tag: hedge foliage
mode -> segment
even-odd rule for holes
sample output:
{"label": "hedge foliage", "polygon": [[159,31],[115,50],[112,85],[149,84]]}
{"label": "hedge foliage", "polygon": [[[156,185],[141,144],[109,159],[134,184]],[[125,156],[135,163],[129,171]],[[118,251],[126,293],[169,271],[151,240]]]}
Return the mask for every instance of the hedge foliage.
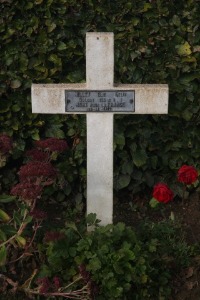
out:
{"label": "hedge foliage", "polygon": [[[199,101],[200,91],[198,87],[200,76],[199,66],[200,54],[200,33],[199,28],[200,0],[179,1],[171,0],[132,1],[122,0],[118,1],[114,0],[29,0],[2,0],[0,4],[0,98],[0,111],[1,131],[13,137],[16,143],[13,159],[20,158],[24,149],[29,147],[30,141],[52,136],[68,139],[69,144],[73,146],[65,162],[68,184],[72,185],[73,178],[85,175],[85,116],[63,116],[37,115],[31,113],[31,102],[30,91],[31,83],[56,83],[85,82],[85,34],[89,31],[112,31],[115,35],[115,81],[125,83],[168,83],[170,92],[169,103],[169,116],[115,116],[115,163],[115,190],[120,190],[126,187],[132,192],[140,191],[145,185],[151,187],[155,182],[161,179],[170,180],[175,169],[184,163],[193,164],[198,167],[200,154],[200,110]],[[8,172],[5,166],[4,173]]]}

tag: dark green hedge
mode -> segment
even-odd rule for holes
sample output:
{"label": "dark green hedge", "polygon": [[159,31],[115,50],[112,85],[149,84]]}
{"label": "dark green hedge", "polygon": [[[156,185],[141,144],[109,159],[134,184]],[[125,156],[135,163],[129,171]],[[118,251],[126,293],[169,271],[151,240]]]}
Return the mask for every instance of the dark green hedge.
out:
{"label": "dark green hedge", "polygon": [[119,190],[128,186],[130,191],[137,192],[147,185],[151,187],[160,177],[171,181],[177,168],[184,163],[200,166],[200,145],[200,91],[198,86],[200,77],[199,65],[200,55],[200,33],[199,26],[200,0],[177,1],[173,0],[130,1],[124,0],[90,0],[86,1],[80,0],[29,0],[2,0],[0,4],[0,113],[1,132],[6,132],[16,140],[14,159],[20,156],[25,147],[29,145],[31,140],[52,136],[68,139],[69,143],[77,145],[68,155],[68,160],[65,164],[72,182],[74,176],[78,179],[80,173],[85,177],[85,138],[84,117],[36,115],[31,114],[30,95],[31,83],[68,82],[80,82],[85,80],[85,32],[90,31],[113,31],[115,35],[115,81],[125,83],[169,83],[170,97],[169,116],[116,116],[115,127],[115,189]]}

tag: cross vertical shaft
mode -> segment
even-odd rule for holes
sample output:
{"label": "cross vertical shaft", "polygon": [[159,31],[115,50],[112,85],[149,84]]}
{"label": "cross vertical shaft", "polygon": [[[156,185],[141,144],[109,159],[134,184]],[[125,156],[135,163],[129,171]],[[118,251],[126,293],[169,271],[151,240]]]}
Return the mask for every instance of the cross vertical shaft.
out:
{"label": "cross vertical shaft", "polygon": [[[113,113],[103,113],[99,114],[95,113],[89,113],[87,116],[87,214],[92,213],[98,213],[97,217],[101,220],[101,224],[104,225],[112,223],[113,213]],[[95,33],[86,33],[86,77],[87,89],[94,90],[112,89],[114,80],[114,37],[113,33]]]}

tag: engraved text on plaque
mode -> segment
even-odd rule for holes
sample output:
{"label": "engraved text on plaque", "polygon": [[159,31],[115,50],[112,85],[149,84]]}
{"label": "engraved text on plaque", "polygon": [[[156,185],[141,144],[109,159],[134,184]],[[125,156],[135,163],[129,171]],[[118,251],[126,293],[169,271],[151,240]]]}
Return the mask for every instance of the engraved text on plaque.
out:
{"label": "engraved text on plaque", "polygon": [[97,91],[93,91],[81,90],[79,91],[65,90],[65,111],[68,112],[135,112],[135,91],[120,91],[122,90],[108,91],[103,90]]}

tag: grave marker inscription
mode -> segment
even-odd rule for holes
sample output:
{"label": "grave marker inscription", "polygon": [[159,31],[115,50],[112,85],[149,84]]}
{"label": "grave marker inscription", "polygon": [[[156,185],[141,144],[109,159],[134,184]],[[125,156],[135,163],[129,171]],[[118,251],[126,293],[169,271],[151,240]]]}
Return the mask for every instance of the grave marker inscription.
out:
{"label": "grave marker inscription", "polygon": [[102,225],[112,223],[113,217],[113,116],[115,113],[120,114],[168,114],[168,86],[165,84],[114,84],[114,37],[113,33],[102,33],[92,32],[86,34],[86,83],[76,84],[32,84],[32,113],[60,114],[86,114],[87,120],[87,213],[96,213]]}

